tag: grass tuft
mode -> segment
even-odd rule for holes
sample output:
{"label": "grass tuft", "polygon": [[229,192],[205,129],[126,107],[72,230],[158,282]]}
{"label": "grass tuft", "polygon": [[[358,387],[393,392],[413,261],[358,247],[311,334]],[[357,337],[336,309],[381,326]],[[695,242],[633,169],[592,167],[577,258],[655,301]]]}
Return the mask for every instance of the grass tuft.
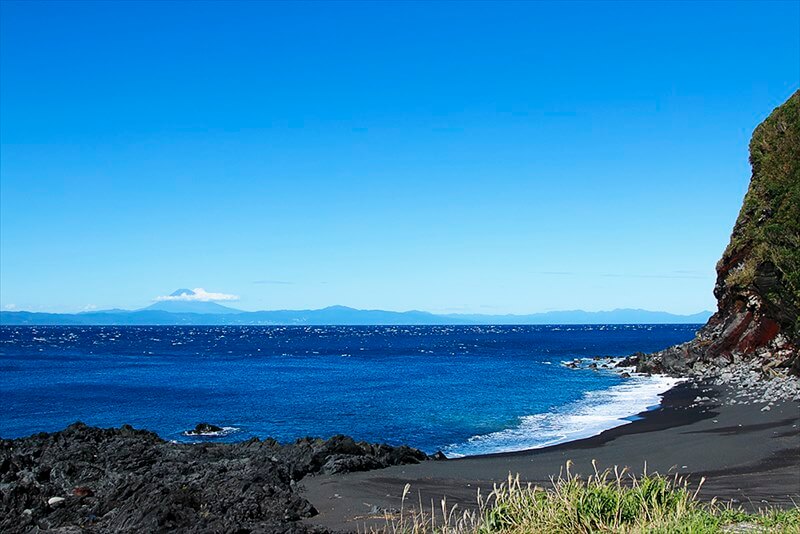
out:
{"label": "grass tuft", "polygon": [[704,479],[692,490],[686,478],[647,473],[637,478],[626,469],[598,470],[585,479],[571,473],[571,461],[566,466],[548,489],[522,483],[518,475],[509,477],[505,483],[496,485],[488,496],[483,497],[479,491],[475,510],[459,510],[457,506],[448,506],[444,498],[437,507],[432,501],[427,507],[419,499],[418,506],[409,509],[405,503],[412,487],[405,486],[400,514],[386,516],[386,527],[370,531],[397,534],[439,533],[444,534],[516,534],[540,532],[557,533],[664,533],[775,532],[800,533],[800,509],[782,510],[765,510],[754,514],[716,502],[702,503],[696,499]]}

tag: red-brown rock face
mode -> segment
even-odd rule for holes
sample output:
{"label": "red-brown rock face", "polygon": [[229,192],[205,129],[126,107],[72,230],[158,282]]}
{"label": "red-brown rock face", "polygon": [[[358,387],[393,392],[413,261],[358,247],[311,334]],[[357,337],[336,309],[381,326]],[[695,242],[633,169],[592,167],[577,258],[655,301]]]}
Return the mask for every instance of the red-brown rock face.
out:
{"label": "red-brown rock face", "polygon": [[718,300],[718,310],[692,341],[642,358],[640,365],[642,370],[682,373],[692,369],[696,362],[717,362],[721,365],[738,360],[759,360],[765,372],[783,367],[794,374],[800,375],[800,253],[800,90],[756,128],[750,144],[750,159],[753,170],[750,186],[731,236],[730,242],[717,266],[717,278],[714,293]]}

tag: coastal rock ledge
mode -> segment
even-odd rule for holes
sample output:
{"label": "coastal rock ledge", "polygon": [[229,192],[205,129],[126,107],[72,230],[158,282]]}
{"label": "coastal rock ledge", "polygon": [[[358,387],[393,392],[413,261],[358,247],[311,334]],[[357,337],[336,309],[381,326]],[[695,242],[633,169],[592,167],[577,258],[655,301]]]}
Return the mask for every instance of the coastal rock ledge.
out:
{"label": "coastal rock ledge", "polygon": [[307,475],[356,471],[420,462],[428,457],[421,451],[404,446],[396,447],[358,442],[346,436],[336,436],[328,440],[305,438],[284,446],[271,439],[255,439],[235,444],[213,443],[183,444],[164,441],[154,433],[125,426],[118,429],[101,429],[75,423],[61,432],[39,434],[26,438],[0,441],[0,532],[106,533],[117,532],[194,532],[281,533],[322,532],[298,521],[316,514],[316,509],[298,492],[299,481]]}
{"label": "coastal rock ledge", "polygon": [[718,301],[718,310],[692,341],[652,354],[638,356],[637,370],[641,372],[663,372],[674,375],[706,377],[725,374],[725,368],[756,370],[764,378],[783,378],[800,375],[800,236],[800,91],[797,91],[754,130],[750,145],[751,181],[728,245],[716,267],[717,276],[714,293]]}

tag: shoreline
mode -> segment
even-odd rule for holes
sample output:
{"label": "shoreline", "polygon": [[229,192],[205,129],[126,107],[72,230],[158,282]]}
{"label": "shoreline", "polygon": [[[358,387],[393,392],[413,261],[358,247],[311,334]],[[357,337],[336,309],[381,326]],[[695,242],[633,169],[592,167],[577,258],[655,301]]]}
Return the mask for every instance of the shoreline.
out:
{"label": "shoreline", "polygon": [[[561,362],[562,366],[578,372],[597,372],[611,374],[623,377],[623,382],[600,389],[591,389],[584,392],[581,398],[563,405],[552,407],[549,411],[519,416],[519,424],[496,431],[473,436],[464,441],[446,446],[441,451],[450,459],[481,457],[491,455],[531,451],[591,438],[611,429],[628,425],[641,418],[642,414],[659,408],[666,393],[687,380],[662,374],[636,373],[632,367],[618,367],[625,358],[606,357],[602,358],[585,358]],[[488,449],[502,449],[475,453],[462,451]]]}
{"label": "shoreline", "polygon": [[383,511],[399,509],[405,483],[411,484],[411,502],[438,503],[445,497],[449,506],[456,504],[461,508],[474,508],[478,489],[486,496],[495,484],[504,482],[510,474],[519,474],[522,481],[549,487],[551,476],[557,476],[569,459],[573,462],[572,472],[587,475],[593,472],[592,461],[596,459],[599,469],[627,466],[636,474],[646,471],[688,476],[692,485],[707,477],[698,496],[703,500],[719,500],[752,509],[766,506],[793,507],[800,499],[800,403],[791,399],[775,402],[769,411],[763,411],[760,403],[730,404],[736,393],[734,388],[709,381],[685,380],[663,393],[659,407],[638,413],[635,421],[608,429],[593,436],[536,449],[478,455],[356,473],[308,477],[301,482],[302,494],[320,513],[304,521],[308,524],[336,530],[352,531],[385,524]]}
{"label": "shoreline", "polygon": [[[687,409],[691,404],[691,399],[695,399],[696,391],[691,385],[684,382],[680,382],[660,394],[662,400],[659,404],[637,413],[631,415],[632,419],[626,423],[606,429],[596,434],[546,446],[513,451],[481,454],[449,459],[453,461],[482,458],[494,458],[524,456],[539,451],[569,450],[575,448],[590,448],[611,441],[620,436],[624,435],[658,430],[684,424],[689,419],[701,420],[706,417],[690,415],[679,422],[674,422],[675,414],[655,414],[665,408],[674,409]],[[630,429],[631,425],[635,425],[635,429]]]}

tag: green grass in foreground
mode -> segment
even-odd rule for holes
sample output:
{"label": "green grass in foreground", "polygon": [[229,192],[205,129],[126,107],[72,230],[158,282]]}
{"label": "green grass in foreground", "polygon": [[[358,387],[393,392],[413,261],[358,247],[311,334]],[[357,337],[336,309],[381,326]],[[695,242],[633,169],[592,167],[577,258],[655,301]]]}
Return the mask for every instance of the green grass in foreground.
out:
{"label": "green grass in foreground", "polygon": [[405,507],[410,485],[406,486],[403,496],[403,507],[398,515],[387,516],[386,527],[380,531],[396,533],[488,534],[495,533],[521,534],[526,533],[578,533],[601,532],[624,533],[665,533],[770,532],[800,533],[800,509],[782,510],[766,510],[753,514],[715,502],[701,503],[696,498],[702,483],[692,492],[686,480],[678,477],[665,477],[657,474],[635,477],[622,470],[597,472],[585,480],[570,473],[571,462],[567,462],[566,473],[553,480],[551,489],[521,484],[518,477],[509,477],[508,482],[499,486],[486,498],[478,495],[477,509],[464,511],[451,507],[443,500],[440,507],[422,505],[410,510]]}

